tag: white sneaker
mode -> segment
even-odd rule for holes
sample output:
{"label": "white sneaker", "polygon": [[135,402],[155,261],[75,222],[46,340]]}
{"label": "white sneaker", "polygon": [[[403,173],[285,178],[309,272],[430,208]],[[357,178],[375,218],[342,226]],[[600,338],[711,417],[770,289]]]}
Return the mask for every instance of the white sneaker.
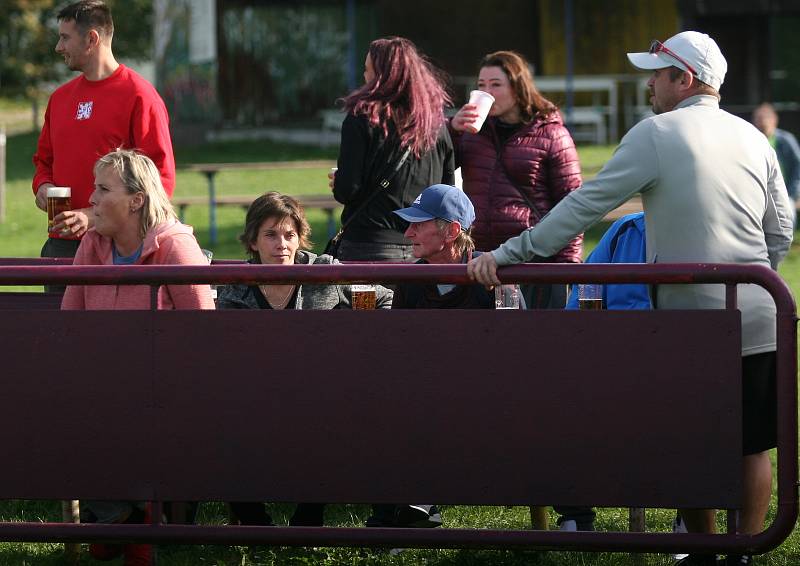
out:
{"label": "white sneaker", "polygon": [[[672,523],[672,533],[686,533],[688,532],[682,518],[678,512],[675,518]],[[688,556],[688,554],[673,554],[672,557],[675,561],[680,560]]]}

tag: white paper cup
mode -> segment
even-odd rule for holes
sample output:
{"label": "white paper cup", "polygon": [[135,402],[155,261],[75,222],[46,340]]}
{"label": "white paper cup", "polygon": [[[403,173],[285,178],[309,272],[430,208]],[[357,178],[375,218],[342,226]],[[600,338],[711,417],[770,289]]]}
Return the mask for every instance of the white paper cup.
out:
{"label": "white paper cup", "polygon": [[477,106],[476,110],[478,113],[478,118],[473,122],[469,124],[466,124],[466,128],[476,134],[481,128],[487,117],[495,99],[492,95],[484,91],[478,90],[473,90],[470,94],[469,103]]}

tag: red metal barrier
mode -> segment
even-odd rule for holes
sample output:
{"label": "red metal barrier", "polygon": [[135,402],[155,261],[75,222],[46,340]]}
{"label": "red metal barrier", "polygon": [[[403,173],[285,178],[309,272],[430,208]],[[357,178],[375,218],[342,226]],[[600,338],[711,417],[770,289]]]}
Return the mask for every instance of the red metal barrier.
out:
{"label": "red metal barrier", "polygon": [[[778,445],[778,509],[773,523],[763,532],[754,536],[727,534],[712,535],[657,533],[506,531],[486,529],[370,529],[334,528],[149,525],[93,525],[0,523],[0,540],[56,541],[115,540],[172,543],[255,544],[310,546],[372,546],[494,548],[551,548],[598,551],[661,552],[693,551],[762,553],[778,546],[791,533],[798,515],[797,377],[795,304],[790,291],[777,274],[767,268],[754,266],[695,264],[619,265],[588,264],[584,265],[546,264],[506,267],[498,271],[503,282],[570,282],[625,283],[629,282],[683,284],[709,283],[724,284],[728,291],[727,309],[734,308],[736,284],[755,283],[768,290],[777,305]],[[325,266],[276,266],[218,265],[209,267],[181,266],[64,266],[52,267],[0,266],[0,285],[69,284],[154,284],[290,282],[320,283],[335,282],[400,282],[436,280],[453,283],[468,283],[464,266],[350,264]],[[592,313],[569,313],[573,316],[589,315],[595,320],[618,315],[608,311]],[[547,316],[570,316],[565,313],[553,313]]]}

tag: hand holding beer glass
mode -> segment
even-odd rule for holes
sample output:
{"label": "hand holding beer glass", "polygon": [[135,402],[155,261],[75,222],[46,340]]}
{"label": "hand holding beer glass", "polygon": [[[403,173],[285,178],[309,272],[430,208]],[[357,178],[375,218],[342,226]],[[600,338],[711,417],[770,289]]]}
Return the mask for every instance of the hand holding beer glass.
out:
{"label": "hand holding beer glass", "polygon": [[579,310],[600,310],[604,309],[603,298],[603,286],[599,284],[578,284]]}
{"label": "hand holding beer glass", "polygon": [[52,231],[57,222],[55,221],[56,217],[62,213],[72,209],[71,202],[71,187],[63,187],[49,186],[46,190],[47,203],[46,207],[48,218],[48,231]]}

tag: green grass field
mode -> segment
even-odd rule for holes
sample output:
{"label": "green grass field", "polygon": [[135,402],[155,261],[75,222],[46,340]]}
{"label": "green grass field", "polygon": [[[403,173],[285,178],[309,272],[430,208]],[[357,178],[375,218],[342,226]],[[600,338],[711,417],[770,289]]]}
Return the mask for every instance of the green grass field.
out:
{"label": "green grass field", "polygon": [[[439,566],[462,565],[619,565],[666,565],[672,562],[667,555],[650,555],[634,558],[625,554],[443,550],[410,550],[395,556],[363,549],[283,549],[198,546],[164,547],[159,550],[159,564],[180,566],[211,565],[303,565],[318,564],[401,565],[424,564]],[[0,257],[36,257],[46,234],[46,216],[34,206],[30,183],[32,176],[31,156],[35,147],[35,134],[9,136],[8,155],[7,216],[0,228]],[[258,194],[266,190],[277,190],[297,195],[327,192],[327,169],[319,169],[221,173],[217,179],[218,194]],[[335,159],[335,149],[288,147],[266,142],[211,144],[201,148],[181,149],[176,152],[178,163],[322,159]],[[442,515],[448,527],[526,529],[531,525],[527,508],[445,506]],[[55,565],[63,562],[61,544],[0,544],[0,565]],[[245,212],[235,207],[218,208],[219,244],[213,250],[216,258],[242,258],[243,254],[236,239],[242,227]],[[0,521],[58,521],[60,516],[60,504],[53,502],[0,502]],[[800,537],[796,530],[790,539],[758,563],[774,566],[800,564]],[[329,524],[357,526],[363,524],[369,511],[366,506],[330,506],[326,518]],[[176,196],[206,195],[206,179],[198,173],[178,171]],[[596,173],[611,154],[612,147],[586,147],[580,149],[584,171],[589,175]],[[597,527],[602,530],[627,530],[627,509],[604,509],[599,511]],[[194,226],[201,245],[208,248],[208,209],[204,206],[195,206],[188,209],[187,222]],[[800,288],[800,254],[794,249],[782,266],[781,273],[795,292]],[[673,515],[672,510],[648,510],[647,530],[668,531]],[[226,521],[224,505],[208,503],[201,506],[200,521],[214,524]],[[323,212],[313,210],[309,212],[318,252],[327,240]],[[608,225],[601,224],[587,232],[586,251],[590,251]],[[286,523],[292,506],[274,505],[270,509],[276,521]],[[81,564],[93,563],[84,552]]]}

